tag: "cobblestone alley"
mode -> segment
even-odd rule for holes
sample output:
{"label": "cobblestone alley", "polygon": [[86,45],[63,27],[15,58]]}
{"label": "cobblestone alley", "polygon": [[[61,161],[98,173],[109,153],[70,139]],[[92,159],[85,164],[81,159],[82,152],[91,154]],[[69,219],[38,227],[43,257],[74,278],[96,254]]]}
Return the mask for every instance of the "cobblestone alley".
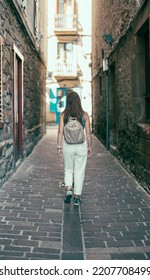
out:
{"label": "cobblestone alley", "polygon": [[59,186],[59,182],[63,180],[63,161],[59,159],[56,154],[56,139],[57,127],[52,126],[47,128],[47,133],[34,150],[30,156],[25,159],[16,172],[4,185],[0,190],[0,259],[33,259],[51,259],[89,260],[134,259],[150,259],[150,197],[136,181],[135,179],[130,176],[110,153],[106,151],[102,144],[93,135],[93,155],[88,161],[85,183],[83,188],[82,203],[79,207],[71,205],[64,205],[63,201],[65,193],[64,188]]}

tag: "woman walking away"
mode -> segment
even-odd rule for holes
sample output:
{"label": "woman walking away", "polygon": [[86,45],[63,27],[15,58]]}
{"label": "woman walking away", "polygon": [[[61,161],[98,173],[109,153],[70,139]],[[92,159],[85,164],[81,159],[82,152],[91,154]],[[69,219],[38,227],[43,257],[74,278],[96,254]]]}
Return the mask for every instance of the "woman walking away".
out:
{"label": "woman walking away", "polygon": [[80,198],[82,191],[85,175],[86,165],[88,156],[91,156],[92,152],[92,140],[90,128],[90,122],[88,113],[83,110],[81,105],[81,101],[79,96],[76,92],[72,91],[67,96],[66,106],[65,110],[61,113],[60,120],[57,137],[57,151],[58,157],[63,157],[64,163],[64,179],[66,191],[66,195],[64,201],[66,203],[70,203],[72,198],[73,192],[73,183],[74,185],[74,205],[79,205],[81,201]]}

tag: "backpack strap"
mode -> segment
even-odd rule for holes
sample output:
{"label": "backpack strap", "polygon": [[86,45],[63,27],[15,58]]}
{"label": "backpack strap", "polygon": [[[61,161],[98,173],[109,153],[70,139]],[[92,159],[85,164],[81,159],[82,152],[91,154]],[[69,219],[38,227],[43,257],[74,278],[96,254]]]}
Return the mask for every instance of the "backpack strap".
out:
{"label": "backpack strap", "polygon": [[[84,129],[86,120],[84,115],[84,113],[81,118],[81,124],[83,127]],[[69,116],[67,121],[65,124],[65,119],[64,121],[64,125],[69,121],[69,119],[74,119],[78,120],[76,119],[78,118],[74,117]]]}
{"label": "backpack strap", "polygon": [[85,120],[84,113],[81,118],[81,123],[84,129],[85,125]]}

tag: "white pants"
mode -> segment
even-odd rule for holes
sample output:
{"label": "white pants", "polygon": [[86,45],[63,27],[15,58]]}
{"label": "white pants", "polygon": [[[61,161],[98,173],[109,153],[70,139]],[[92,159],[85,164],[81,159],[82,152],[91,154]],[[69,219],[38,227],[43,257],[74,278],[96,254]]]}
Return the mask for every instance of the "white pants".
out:
{"label": "white pants", "polygon": [[84,143],[80,144],[67,144],[64,140],[63,142],[63,147],[64,167],[64,177],[65,185],[68,186],[72,186],[74,181],[74,194],[79,195],[81,195],[84,181],[86,165],[87,161],[87,142],[85,141]]}

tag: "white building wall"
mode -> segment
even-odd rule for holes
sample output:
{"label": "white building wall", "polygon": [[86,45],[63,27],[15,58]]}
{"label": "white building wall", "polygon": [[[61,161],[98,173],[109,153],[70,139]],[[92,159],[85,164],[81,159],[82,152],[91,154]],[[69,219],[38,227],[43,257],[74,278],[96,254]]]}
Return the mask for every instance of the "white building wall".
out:
{"label": "white building wall", "polygon": [[[91,28],[92,0],[76,0],[79,26],[79,30],[76,42],[76,46],[74,46],[76,50],[76,57],[78,66],[81,71],[82,75],[78,76],[79,81],[73,81],[72,84],[73,88],[80,87],[81,89],[81,99],[83,108],[88,112],[90,116],[92,115],[91,94]],[[57,52],[57,44],[58,40],[54,32],[54,19],[56,12],[56,0],[48,1],[48,55],[47,68],[48,72],[53,72],[56,60]],[[47,82],[47,101],[49,104],[49,88],[59,87],[60,83],[58,84],[54,78],[52,80],[48,79]],[[62,82],[61,86],[71,85],[71,81],[68,81],[68,85],[65,80],[64,85]],[[50,115],[47,111],[47,116]],[[49,106],[46,107],[49,109]]]}

